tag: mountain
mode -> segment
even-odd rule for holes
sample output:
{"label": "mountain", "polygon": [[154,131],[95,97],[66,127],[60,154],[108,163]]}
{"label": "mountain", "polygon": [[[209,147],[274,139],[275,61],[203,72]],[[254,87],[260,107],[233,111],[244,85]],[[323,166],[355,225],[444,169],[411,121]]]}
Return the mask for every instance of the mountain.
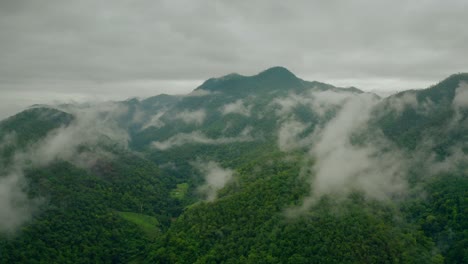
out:
{"label": "mountain", "polygon": [[468,263],[468,205],[467,152],[468,74],[456,74],[427,89],[407,91],[385,98],[353,88],[343,88],[315,81],[302,80],[283,67],[274,67],[252,76],[233,74],[208,80],[184,96],[159,95],[141,100],[135,99],[97,104],[36,106],[0,122],[0,263],[356,263]]}

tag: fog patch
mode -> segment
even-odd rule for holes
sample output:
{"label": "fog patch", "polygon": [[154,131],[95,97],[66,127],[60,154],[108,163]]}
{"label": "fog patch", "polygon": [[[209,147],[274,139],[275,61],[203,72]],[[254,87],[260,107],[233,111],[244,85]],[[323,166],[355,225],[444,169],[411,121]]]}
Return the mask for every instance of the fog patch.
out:
{"label": "fog patch", "polygon": [[455,96],[452,103],[455,108],[468,108],[468,84],[465,82],[460,82],[459,86],[456,88],[455,92]]}
{"label": "fog patch", "polygon": [[[127,147],[129,137],[124,129],[119,128],[116,120],[123,115],[127,114],[127,108],[118,104],[110,103],[97,106],[71,105],[61,106],[62,110],[72,113],[75,118],[69,125],[60,127],[49,132],[45,137],[21,150],[16,150],[12,161],[4,168],[0,172],[0,232],[13,232],[17,228],[30,219],[38,204],[39,199],[30,199],[27,194],[27,183],[23,173],[25,169],[47,166],[53,162],[61,160],[69,162],[79,167],[86,168],[95,164],[97,160],[104,157],[111,158],[111,154],[102,147],[109,143],[116,144],[123,148]],[[13,144],[15,136],[6,136],[0,145],[2,148],[8,144]]]}
{"label": "fog patch", "polygon": [[302,123],[295,120],[289,120],[283,123],[282,123],[278,131],[278,145],[281,151],[291,151],[300,147],[305,146],[299,136],[308,127]]}
{"label": "fog patch", "polygon": [[272,105],[280,107],[275,110],[276,115],[280,117],[283,117],[288,115],[292,113],[296,107],[302,104],[303,105],[308,105],[311,103],[311,99],[295,93],[290,93],[287,97],[277,98],[272,102]]}
{"label": "fog patch", "polygon": [[24,177],[21,171],[12,171],[7,175],[0,177],[0,233],[11,233],[24,223],[28,221],[33,213],[36,211],[37,206],[42,201],[38,199],[33,200],[29,199],[24,189],[25,189]]}
{"label": "fog patch", "polygon": [[144,122],[145,117],[145,113],[139,109],[136,109],[133,114],[132,117],[131,123],[134,124],[142,124],[140,123]]}
{"label": "fog patch", "polygon": [[405,192],[407,184],[403,174],[407,171],[403,153],[392,147],[391,143],[386,141],[380,133],[374,133],[373,138],[357,143],[354,138],[360,132],[366,130],[371,111],[379,100],[371,94],[356,94],[346,99],[336,116],[316,132],[311,142],[309,154],[314,163],[312,167],[303,169],[309,172],[309,180],[311,184],[311,194],[305,198],[302,207],[287,211],[292,214],[307,210],[319,200],[323,195],[332,195],[338,198],[344,198],[354,191],[363,192],[367,197],[380,200],[388,199]]}
{"label": "fog patch", "polygon": [[243,115],[249,117],[251,114],[251,106],[246,106],[245,102],[241,99],[238,99],[238,100],[232,103],[227,104],[222,107],[221,111],[223,115],[232,114],[238,114]]}
{"label": "fog patch", "polygon": [[241,133],[238,137],[228,137],[210,138],[206,136],[206,135],[199,131],[195,131],[190,133],[180,133],[164,141],[159,142],[159,141],[152,142],[151,145],[154,148],[160,150],[166,150],[174,147],[183,145],[196,143],[201,144],[211,144],[209,145],[225,144],[237,142],[241,142],[254,141],[253,137],[249,134],[249,130],[245,133]]}
{"label": "fog patch", "polygon": [[311,90],[303,94],[291,93],[286,97],[278,98],[273,101],[272,106],[278,106],[275,111],[276,115],[280,117],[286,117],[292,114],[298,106],[305,106],[312,110],[317,116],[322,117],[328,111],[337,106],[340,106],[346,99],[355,95],[354,93],[346,91],[321,91]]}
{"label": "fog patch", "polygon": [[408,92],[405,92],[401,95],[389,97],[386,101],[386,105],[387,109],[390,109],[394,111],[397,115],[398,116],[402,114],[405,109],[409,107],[417,109],[419,105],[416,95],[416,92],[410,92],[412,91]]}
{"label": "fog patch", "polygon": [[452,106],[455,112],[455,116],[453,120],[453,124],[451,125],[460,125],[460,123],[459,123],[467,114],[466,110],[468,109],[468,84],[465,82],[460,82],[458,87],[456,89],[454,98],[452,102]]}
{"label": "fog patch", "polygon": [[186,111],[180,112],[175,115],[175,119],[179,119],[183,121],[184,123],[189,124],[201,125],[204,121],[206,117],[206,113],[205,110],[201,109],[194,111]]}
{"label": "fog patch", "polygon": [[318,92],[311,93],[314,99],[313,103],[311,105],[312,109],[320,116],[322,116],[329,110],[333,107],[342,105],[348,98],[356,96],[354,93],[344,91],[340,92],[330,91],[320,91]]}
{"label": "fog patch", "polygon": [[201,97],[210,95],[215,94],[217,93],[215,92],[214,92],[202,89],[197,89],[186,95],[183,97]]}
{"label": "fog patch", "polygon": [[365,126],[370,116],[370,111],[377,101],[370,96],[361,95],[363,96],[357,96],[347,101],[337,116],[326,125],[321,132],[318,140],[311,149],[310,153],[316,160],[314,185],[313,183],[314,196],[321,196],[329,193],[342,194],[346,194],[354,189],[362,191],[371,197],[381,199],[386,197],[390,194],[402,191],[404,187],[401,177],[400,156],[392,152],[382,152],[380,148],[376,146],[374,141],[372,144],[360,145],[354,145],[351,141],[352,135],[360,129]]}
{"label": "fog patch", "polygon": [[[65,160],[81,167],[88,167],[95,161],[97,157],[102,156],[105,152],[96,146],[110,142],[117,143],[119,147],[126,148],[128,147],[129,136],[126,130],[120,127],[117,120],[128,112],[128,108],[119,104],[110,103],[86,108],[72,108],[68,110],[76,117],[67,127],[61,127],[52,131],[43,139],[35,144],[25,153],[20,153],[26,155],[25,159],[30,159],[33,165],[40,166],[46,165],[56,160]],[[78,151],[78,149],[85,145],[92,148],[88,151]]]}
{"label": "fog patch", "polygon": [[197,188],[197,191],[204,196],[206,200],[210,202],[214,201],[217,197],[218,191],[222,189],[228,183],[232,180],[233,176],[233,170],[227,168],[223,168],[216,162],[212,161],[206,162],[197,162],[191,163],[195,168],[199,170],[202,175],[204,179],[205,183]]}
{"label": "fog patch", "polygon": [[293,116],[294,109],[300,105],[305,106],[318,116],[323,118],[328,111],[338,109],[349,99],[358,95],[350,92],[342,91],[338,92],[334,91],[315,91],[313,90],[303,95],[291,94],[289,96],[275,100],[274,103],[281,107],[277,110],[277,114],[284,118],[280,121],[280,125],[278,131],[278,145],[281,151],[290,151],[305,147],[309,147],[315,137],[317,137],[315,129],[314,131],[308,134],[304,134],[308,127],[314,124],[308,123],[301,123]]}
{"label": "fog patch", "polygon": [[[14,146],[16,144],[17,140],[17,136],[15,132],[14,132],[4,135],[0,140],[0,151],[2,151],[6,148],[10,146]],[[0,159],[2,158],[0,155]]]}
{"label": "fog patch", "polygon": [[468,160],[468,155],[463,151],[463,147],[467,148],[465,144],[461,146],[460,145],[454,146],[449,149],[447,155],[441,161],[434,152],[428,152],[431,153],[429,157],[425,157],[424,162],[425,160],[425,166],[428,171],[428,175],[436,175],[442,173],[454,172],[460,169],[467,169],[466,161]]}
{"label": "fog patch", "polygon": [[251,126],[246,126],[240,133],[239,135],[242,137],[252,138],[250,139],[254,140],[253,139],[251,135],[252,131],[253,133],[253,127]]}
{"label": "fog patch", "polygon": [[164,111],[160,111],[162,112],[159,112],[155,115],[152,116],[149,121],[144,124],[141,129],[142,130],[146,129],[150,127],[160,128],[164,126],[165,125],[164,121],[161,120],[161,118],[166,112]]}

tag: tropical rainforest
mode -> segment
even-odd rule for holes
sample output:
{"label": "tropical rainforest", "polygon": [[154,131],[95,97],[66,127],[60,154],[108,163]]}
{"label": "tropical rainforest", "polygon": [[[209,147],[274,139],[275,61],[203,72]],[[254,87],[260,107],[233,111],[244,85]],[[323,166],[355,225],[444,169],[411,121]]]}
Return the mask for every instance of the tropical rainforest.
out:
{"label": "tropical rainforest", "polygon": [[164,95],[116,102],[44,105],[35,105],[0,122],[0,263],[468,263],[468,74],[455,74],[425,89],[403,91],[385,98],[353,87],[343,88],[320,82],[302,80],[283,67],[273,67],[253,76],[233,74],[207,80],[187,95]]}

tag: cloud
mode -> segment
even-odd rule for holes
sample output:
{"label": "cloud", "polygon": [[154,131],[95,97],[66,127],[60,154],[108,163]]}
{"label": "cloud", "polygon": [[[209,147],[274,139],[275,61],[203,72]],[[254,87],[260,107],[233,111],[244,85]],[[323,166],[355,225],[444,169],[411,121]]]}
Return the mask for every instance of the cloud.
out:
{"label": "cloud", "polygon": [[3,151],[3,149],[10,146],[14,146],[16,144],[17,136],[15,132],[11,132],[3,136],[0,140],[0,151]]}
{"label": "cloud", "polygon": [[[45,137],[21,150],[16,150],[13,160],[0,171],[0,232],[12,232],[28,220],[37,208],[40,198],[30,199],[27,194],[27,183],[24,173],[24,169],[47,166],[57,160],[64,160],[83,168],[89,168],[100,158],[112,158],[112,154],[102,148],[108,143],[116,144],[125,149],[129,138],[125,130],[119,127],[116,120],[127,112],[127,108],[119,104],[110,103],[96,106],[72,105],[64,106],[62,110],[72,113],[75,118],[69,125],[60,127],[49,132]],[[15,136],[11,134],[4,137],[0,144],[0,148],[14,144]]]}
{"label": "cloud", "polygon": [[314,161],[312,167],[302,170],[310,172],[308,176],[311,183],[311,194],[305,198],[302,207],[289,210],[293,214],[307,209],[321,197],[325,195],[331,195],[344,198],[354,191],[362,192],[368,197],[375,199],[388,199],[397,194],[405,193],[407,183],[404,177],[407,165],[404,153],[400,152],[378,132],[374,133],[364,142],[357,143],[352,140],[359,133],[365,131],[372,110],[379,100],[371,94],[355,94],[345,100],[335,117],[314,133],[308,145],[310,158]]}
{"label": "cloud", "polygon": [[232,180],[233,176],[233,170],[227,168],[223,168],[217,163],[213,161],[206,162],[202,162],[198,161],[193,163],[193,166],[197,168],[203,176],[205,182],[203,185],[199,186],[197,190],[206,197],[206,200],[211,202],[215,200],[217,196],[218,191],[222,189],[228,183]]}
{"label": "cloud", "polygon": [[308,107],[316,114],[320,117],[324,116],[326,112],[332,109],[337,106],[341,105],[346,99],[354,95],[352,92],[344,91],[332,91],[328,90],[324,91],[319,91],[312,89],[307,92],[302,94],[292,93],[285,97],[275,99],[272,104],[280,107],[276,109],[276,115],[282,117],[286,117],[289,115],[291,115],[298,106],[304,106]]}
{"label": "cloud", "polygon": [[428,168],[428,175],[436,175],[442,173],[454,172],[458,169],[462,168],[464,166],[466,170],[466,163],[468,156],[463,150],[462,148],[467,147],[466,143],[461,145],[453,146],[448,151],[447,155],[442,159],[444,160],[439,160],[435,154],[431,152],[428,152],[432,155],[426,158],[426,162],[425,167]]}
{"label": "cloud", "polygon": [[25,180],[21,171],[13,171],[6,175],[2,175],[0,178],[0,233],[11,233],[24,223],[28,221],[31,215],[36,211],[37,205],[41,203],[40,199],[30,200],[24,190],[25,188]]}
{"label": "cloud", "polygon": [[164,121],[161,120],[161,117],[167,112],[163,111],[159,111],[156,115],[153,115],[149,121],[143,125],[141,129],[143,130],[149,127],[161,128],[162,127],[165,125]]}
{"label": "cloud", "polygon": [[[287,97],[278,98],[273,101],[273,105],[279,106],[276,110],[276,114],[284,119],[279,121],[280,125],[278,131],[278,145],[281,151],[291,151],[300,148],[306,147],[310,145],[314,137],[317,137],[315,130],[304,134],[310,125],[318,125],[314,123],[302,123],[296,120],[294,113],[295,108],[299,106],[304,106],[308,108],[320,118],[324,118],[326,113],[340,107],[349,99],[357,95],[353,93],[344,91],[323,91],[311,90],[303,94],[290,93]],[[327,120],[317,120],[313,122],[321,122]]]}
{"label": "cloud", "polygon": [[336,117],[327,124],[323,129],[316,144],[312,147],[311,152],[312,156],[316,158],[314,186],[314,195],[320,196],[327,193],[335,192],[347,192],[350,185],[356,185],[356,187],[362,187],[366,191],[372,189],[365,187],[364,183],[373,185],[376,184],[374,177],[378,177],[379,170],[372,167],[379,165],[373,158],[375,149],[358,146],[354,146],[351,142],[351,135],[367,123],[370,110],[376,103],[372,97],[368,96],[358,96],[347,101]]}
{"label": "cloud", "polygon": [[419,105],[416,95],[416,91],[409,91],[399,95],[390,97],[385,101],[386,103],[386,107],[394,111],[397,115],[401,115],[401,114],[405,109],[409,107],[412,108],[417,109]]}
{"label": "cloud", "polygon": [[128,112],[127,106],[115,103],[105,103],[103,104],[88,106],[64,106],[63,109],[73,114],[75,120],[67,126],[56,129],[52,131],[43,139],[32,146],[25,154],[35,165],[42,166],[58,159],[65,160],[86,167],[97,157],[104,153],[97,148],[85,153],[78,152],[78,148],[84,145],[94,146],[98,146],[107,142],[115,142],[125,149],[128,146],[129,136],[124,128],[119,127],[117,120]]}
{"label": "cloud", "polygon": [[251,113],[251,106],[246,106],[244,101],[241,99],[238,100],[232,103],[227,104],[222,107],[222,113],[223,115],[232,114],[238,114],[243,115],[249,117]]}
{"label": "cloud", "polygon": [[199,89],[195,90],[184,96],[189,97],[201,97],[210,95],[215,94],[217,93],[215,92],[202,89]]}
{"label": "cloud", "polygon": [[200,110],[192,111],[185,111],[178,113],[175,115],[175,119],[179,119],[186,123],[187,124],[192,124],[201,125],[204,121],[206,117],[206,111],[203,109],[198,109]]}
{"label": "cloud", "polygon": [[290,120],[283,123],[280,127],[278,131],[278,145],[281,151],[290,151],[304,146],[304,140],[298,137],[307,127],[306,125],[295,120]]}
{"label": "cloud", "polygon": [[255,140],[251,136],[244,132],[245,130],[237,137],[229,137],[209,138],[204,134],[198,131],[196,131],[189,133],[180,133],[166,140],[161,142],[157,141],[151,143],[151,146],[157,149],[162,150],[166,150],[173,147],[180,146],[186,144],[193,144],[193,143],[214,145],[219,144],[225,144],[237,142],[245,142]]}
{"label": "cloud", "polygon": [[453,105],[456,110],[460,109],[461,108],[468,108],[468,84],[465,82],[461,82],[455,91],[455,96],[452,102]]}
{"label": "cloud", "polygon": [[287,97],[277,98],[273,100],[272,104],[280,107],[276,110],[276,115],[282,117],[286,116],[292,113],[297,106],[300,105],[310,105],[312,100],[311,98],[302,96],[295,93],[290,93]]}

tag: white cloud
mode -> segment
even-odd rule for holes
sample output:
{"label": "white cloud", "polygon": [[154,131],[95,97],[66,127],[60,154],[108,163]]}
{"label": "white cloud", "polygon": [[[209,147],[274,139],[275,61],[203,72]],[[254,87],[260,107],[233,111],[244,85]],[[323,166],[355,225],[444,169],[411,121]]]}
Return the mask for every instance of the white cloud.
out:
{"label": "white cloud", "polygon": [[217,197],[218,191],[222,189],[228,183],[232,180],[233,174],[233,170],[227,168],[223,168],[217,163],[213,161],[202,163],[204,162],[196,162],[192,164],[200,171],[203,176],[205,183],[198,187],[198,191],[205,196],[207,201],[214,201]]}
{"label": "white cloud", "polygon": [[199,125],[203,124],[204,121],[206,117],[206,111],[203,109],[198,109],[200,110],[190,111],[184,111],[176,114],[175,117],[176,119],[180,119],[181,120],[187,124],[194,124]]}
{"label": "white cloud", "polygon": [[345,197],[353,191],[362,191],[366,196],[376,199],[387,199],[393,195],[404,192],[406,188],[406,183],[404,176],[406,166],[404,154],[394,149],[391,144],[383,139],[380,134],[376,133],[376,137],[357,145],[352,142],[352,136],[365,129],[370,116],[370,112],[379,100],[371,94],[360,94],[351,97],[344,101],[342,106],[337,115],[322,128],[314,133],[314,137],[309,142],[310,156],[314,162],[311,168],[302,171],[310,171],[311,192],[309,197],[305,199],[302,207],[297,210],[306,210],[323,195],[333,195],[337,197]]}
{"label": "white cloud", "polygon": [[401,95],[391,97],[390,96],[386,102],[386,106],[395,111],[397,115],[400,115],[405,109],[410,107],[411,108],[417,109],[419,105],[418,101],[416,97],[416,92],[410,91],[406,92],[405,92]]}
{"label": "white cloud", "polygon": [[461,82],[457,88],[455,92],[455,96],[452,103],[453,105],[456,109],[461,108],[468,108],[468,84],[465,82]]}
{"label": "white cloud", "polygon": [[352,144],[351,136],[366,126],[372,108],[377,102],[371,95],[361,95],[348,100],[335,118],[324,127],[317,142],[312,147],[310,152],[312,156],[316,158],[315,171],[315,176],[313,184],[313,195],[317,197],[327,193],[346,194],[354,189],[363,191],[372,198],[384,198],[393,193],[401,191],[405,185],[401,178],[401,163],[398,155],[392,152],[382,152],[375,141],[368,145],[358,146]]}
{"label": "white cloud", "polygon": [[216,93],[214,92],[202,89],[196,89],[184,96],[189,97],[201,97],[211,95]]}
{"label": "white cloud", "polygon": [[[15,132],[14,132],[4,135],[0,140],[0,151],[1,151],[6,147],[10,146],[15,145],[17,137]],[[1,160],[1,156],[0,158]]]}
{"label": "white cloud", "polygon": [[[111,154],[100,148],[101,144],[111,141],[125,148],[128,142],[128,136],[125,130],[118,127],[116,120],[122,115],[127,113],[127,108],[117,104],[110,103],[96,106],[65,106],[65,110],[72,113],[75,118],[69,125],[60,127],[49,132],[44,138],[28,146],[22,151],[17,151],[12,162],[0,172],[0,232],[12,232],[29,219],[37,206],[38,199],[29,199],[26,193],[24,172],[26,168],[46,166],[55,161],[62,160],[70,162],[77,166],[86,168],[94,164],[98,158],[110,158]],[[14,143],[14,136],[8,136],[3,138],[1,146]],[[90,150],[80,150],[80,146],[87,146]]]}
{"label": "white cloud", "polygon": [[227,104],[222,107],[222,113],[223,115],[232,114],[238,114],[246,116],[250,116],[251,112],[251,106],[246,106],[245,102],[242,100],[240,99],[232,103]]}
{"label": "white cloud", "polygon": [[174,147],[192,143],[207,144],[215,145],[218,144],[225,144],[237,142],[243,142],[255,140],[251,136],[244,133],[237,137],[227,137],[213,138],[209,138],[204,134],[198,131],[190,133],[180,133],[166,140],[161,142],[157,141],[151,143],[151,146],[157,149],[161,150],[165,150]]}
{"label": "white cloud", "polygon": [[159,111],[156,115],[153,115],[149,121],[142,126],[142,130],[147,128],[150,127],[160,128],[164,126],[165,125],[164,121],[161,120],[161,117],[167,112],[163,111]]}
{"label": "white cloud", "polygon": [[276,111],[276,115],[282,117],[286,117],[293,113],[294,109],[299,106],[304,106],[308,107],[312,110],[319,116],[323,116],[326,112],[334,107],[339,106],[348,98],[354,96],[355,94],[351,92],[345,91],[339,91],[341,92],[325,90],[327,91],[318,91],[313,89],[308,92],[303,94],[290,93],[287,97],[278,98],[273,101],[273,105],[280,106]]}
{"label": "white cloud", "polygon": [[39,199],[30,200],[24,190],[25,186],[24,177],[21,171],[12,171],[7,175],[3,175],[0,178],[0,233],[10,233],[17,229],[21,225],[29,220],[31,215],[36,211],[36,207],[42,201]]}
{"label": "white cloud", "polygon": [[299,134],[303,132],[307,127],[306,125],[295,120],[290,120],[281,124],[281,126],[278,131],[278,145],[281,151],[290,151],[304,146],[303,141],[299,138]]}

